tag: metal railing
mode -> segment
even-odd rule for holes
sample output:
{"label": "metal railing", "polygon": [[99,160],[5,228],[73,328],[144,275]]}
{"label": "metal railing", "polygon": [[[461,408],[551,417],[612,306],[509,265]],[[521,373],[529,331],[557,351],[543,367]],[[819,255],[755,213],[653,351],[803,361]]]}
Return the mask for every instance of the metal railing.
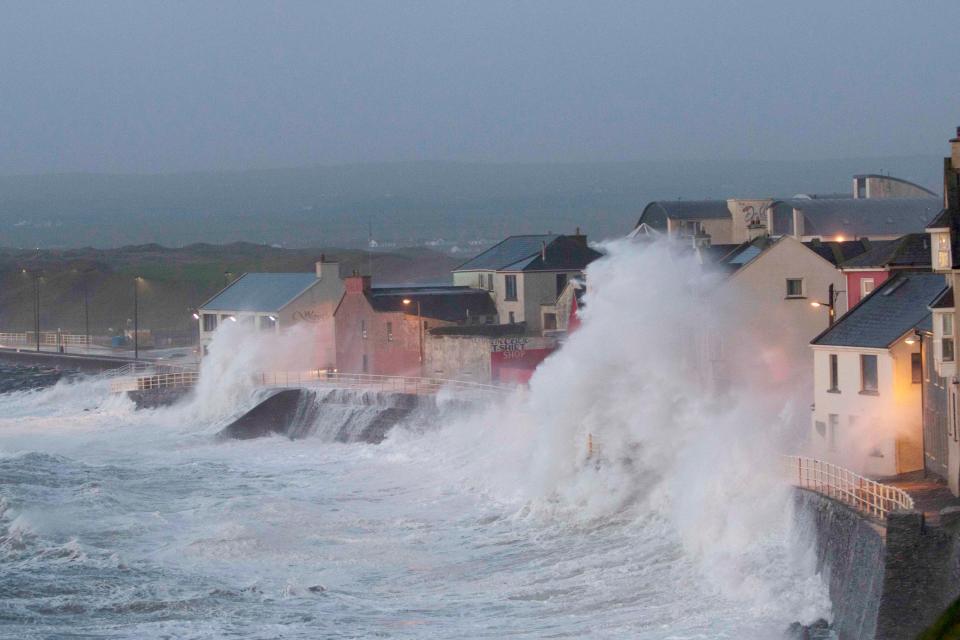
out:
{"label": "metal railing", "polygon": [[[89,337],[85,335],[53,332],[40,332],[40,342],[41,346],[57,346],[61,345],[68,346],[87,346],[90,342]],[[36,335],[33,331],[20,333],[14,332],[0,332],[0,344],[10,345],[17,344],[31,345],[36,343]]]}
{"label": "metal railing", "polygon": [[[515,387],[446,379],[343,373],[324,370],[291,372],[263,372],[252,375],[253,381],[256,385],[268,387],[324,387],[370,391],[412,394],[435,394],[445,389],[462,394],[505,394],[511,392]],[[194,386],[199,381],[199,372],[195,369],[165,365],[159,365],[137,362],[106,372],[104,376],[111,379],[111,392],[120,392]]]}
{"label": "metal railing", "polygon": [[504,394],[513,391],[514,387],[446,379],[347,373],[324,370],[312,370],[297,372],[264,372],[256,375],[256,382],[263,386],[326,386],[340,388],[357,388],[376,391],[415,394],[435,394],[442,390],[450,390],[458,392],[471,392]]}
{"label": "metal railing", "polygon": [[884,520],[889,512],[899,510],[914,510],[914,499],[901,489],[875,481],[828,462],[799,456],[784,456],[784,463],[788,480],[797,487],[811,490],[841,502],[867,515]]}

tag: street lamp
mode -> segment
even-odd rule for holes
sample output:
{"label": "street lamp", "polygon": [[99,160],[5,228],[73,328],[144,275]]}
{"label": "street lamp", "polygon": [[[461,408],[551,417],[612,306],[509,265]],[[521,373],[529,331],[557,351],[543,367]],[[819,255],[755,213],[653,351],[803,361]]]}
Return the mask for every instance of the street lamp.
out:
{"label": "street lamp", "polygon": [[40,314],[39,305],[40,301],[39,288],[39,281],[40,275],[38,271],[30,272],[26,269],[22,269],[23,274],[32,276],[34,287],[34,323],[36,346],[36,351],[40,352]]}
{"label": "street lamp", "polygon": [[137,275],[134,279],[134,348],[134,357],[135,361],[138,360],[139,352],[139,283],[143,278]]}
{"label": "street lamp", "polygon": [[816,308],[825,307],[828,309],[828,326],[832,326],[834,324],[836,317],[836,301],[839,295],[843,291],[835,291],[835,286],[831,283],[828,288],[828,302],[813,301],[809,302],[811,306]]}
{"label": "street lamp", "polygon": [[[418,359],[421,365],[421,373],[422,375],[423,351],[423,328],[421,308],[421,303],[418,299],[416,302],[417,308],[418,347]],[[408,298],[403,298],[402,302],[405,306],[409,306],[414,302]]]}

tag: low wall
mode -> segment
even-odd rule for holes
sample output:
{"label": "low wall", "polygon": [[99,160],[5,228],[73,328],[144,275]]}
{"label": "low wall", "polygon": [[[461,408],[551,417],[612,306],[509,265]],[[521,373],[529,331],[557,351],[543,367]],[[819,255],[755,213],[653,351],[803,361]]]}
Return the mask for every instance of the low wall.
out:
{"label": "low wall", "polygon": [[896,512],[888,515],[885,527],[870,520],[843,504],[811,491],[796,488],[796,517],[801,528],[811,528],[816,540],[817,566],[827,583],[833,607],[833,627],[842,640],[901,640],[914,638],[932,623],[960,593],[960,512],[949,508],[941,512],[941,526],[927,526],[922,513],[914,512]]}

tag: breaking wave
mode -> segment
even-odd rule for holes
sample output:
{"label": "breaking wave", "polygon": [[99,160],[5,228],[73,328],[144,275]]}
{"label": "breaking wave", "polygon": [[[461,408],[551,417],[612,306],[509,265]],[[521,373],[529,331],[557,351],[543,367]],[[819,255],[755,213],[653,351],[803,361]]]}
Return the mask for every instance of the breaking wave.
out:
{"label": "breaking wave", "polygon": [[[741,309],[720,278],[705,275],[696,263],[671,246],[616,243],[589,269],[584,324],[537,372],[528,389],[487,405],[442,399],[426,407],[395,396],[329,391],[300,396],[287,436],[225,441],[214,436],[266,398],[243,373],[254,363],[289,353],[282,343],[258,346],[239,331],[219,334],[205,367],[206,382],[179,406],[141,411],[96,380],[62,381],[46,390],[0,394],[0,630],[25,638],[69,632],[96,637],[460,637],[777,638],[795,619],[805,623],[829,614],[829,604],[806,540],[791,527],[790,501],[776,474],[778,456],[797,431],[798,405],[770,371],[763,336],[740,334]],[[379,423],[385,437],[378,445],[361,436]]]}

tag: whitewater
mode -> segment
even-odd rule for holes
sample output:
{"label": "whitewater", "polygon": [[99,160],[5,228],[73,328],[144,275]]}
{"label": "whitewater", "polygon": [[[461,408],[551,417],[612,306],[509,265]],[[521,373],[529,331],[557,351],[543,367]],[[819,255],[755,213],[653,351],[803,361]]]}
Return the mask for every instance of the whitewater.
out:
{"label": "whitewater", "polygon": [[[783,390],[796,387],[767,370],[770,352],[736,333],[742,307],[721,295],[723,284],[675,247],[614,243],[588,271],[589,288],[582,326],[535,374],[530,387],[469,409],[440,395],[435,411],[412,413],[379,444],[333,441],[322,428],[304,439],[218,440],[216,433],[255,401],[243,368],[284,351],[277,345],[258,346],[237,328],[217,335],[194,395],[172,407],[139,411],[99,378],[71,378],[44,387],[0,393],[0,636],[12,638],[743,638],[781,638],[789,624],[831,617],[823,579],[816,574],[809,532],[794,525],[789,489],[778,479],[778,455],[794,443],[799,403]],[[704,334],[725,336],[723,352],[744,354],[722,366],[728,383],[714,384],[702,363]],[[366,413],[357,412],[345,421],[360,432]]]}

